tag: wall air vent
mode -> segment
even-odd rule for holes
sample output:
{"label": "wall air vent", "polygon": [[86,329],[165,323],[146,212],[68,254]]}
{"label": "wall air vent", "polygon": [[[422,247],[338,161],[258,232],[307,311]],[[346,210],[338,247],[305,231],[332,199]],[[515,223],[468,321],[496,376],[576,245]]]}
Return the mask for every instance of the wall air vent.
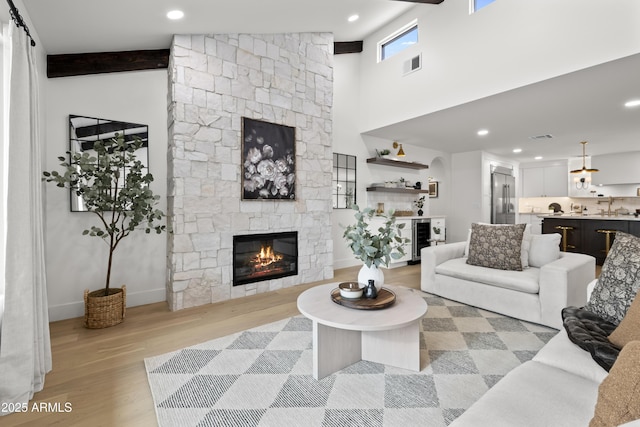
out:
{"label": "wall air vent", "polygon": [[403,62],[403,75],[406,75],[418,70],[421,69],[421,54],[420,54],[416,56],[415,56],[410,59]]}
{"label": "wall air vent", "polygon": [[545,134],[541,135],[531,136],[528,138],[534,140],[553,139],[553,135],[549,134]]}

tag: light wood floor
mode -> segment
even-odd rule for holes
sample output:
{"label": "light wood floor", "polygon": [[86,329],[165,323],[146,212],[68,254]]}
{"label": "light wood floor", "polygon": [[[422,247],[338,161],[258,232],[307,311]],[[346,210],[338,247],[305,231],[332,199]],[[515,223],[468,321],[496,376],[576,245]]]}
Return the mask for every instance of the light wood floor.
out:
{"label": "light wood floor", "polygon": [[[359,267],[336,270],[334,279],[308,284],[243,298],[174,312],[168,310],[166,303],[158,303],[127,309],[126,321],[114,327],[100,330],[85,329],[80,318],[50,323],[53,358],[53,369],[46,377],[44,390],[36,394],[30,404],[28,412],[0,417],[0,425],[5,426],[157,426],[156,419],[143,361],[144,358],[158,355],[299,314],[296,305],[297,296],[303,291],[318,284],[356,279]],[[385,270],[385,283],[400,284],[419,289],[420,265]],[[63,411],[67,402],[71,404],[72,412],[32,412],[32,405],[43,403],[58,404]]]}

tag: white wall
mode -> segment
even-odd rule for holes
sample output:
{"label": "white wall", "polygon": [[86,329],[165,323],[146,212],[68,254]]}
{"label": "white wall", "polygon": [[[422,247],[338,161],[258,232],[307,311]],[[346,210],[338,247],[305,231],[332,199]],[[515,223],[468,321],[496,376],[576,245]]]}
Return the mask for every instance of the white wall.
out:
{"label": "white wall", "polygon": [[[333,151],[339,153],[357,156],[357,202],[360,207],[376,207],[379,200],[385,203],[385,209],[417,210],[412,204],[417,195],[394,195],[366,192],[366,188],[375,182],[395,181],[402,177],[411,182],[421,181],[425,187],[429,176],[435,176],[430,169],[414,170],[367,164],[365,159],[375,157],[375,149],[387,148],[393,151],[392,141],[361,135],[359,131],[358,112],[362,107],[359,90],[360,69],[362,58],[362,54],[343,54],[334,56],[334,88]],[[418,162],[429,165],[437,158],[437,178],[442,177],[441,187],[445,194],[435,210],[431,208],[429,203],[436,199],[427,199],[424,209],[425,215],[434,214],[446,214],[447,196],[449,183],[448,171],[450,167],[450,154],[406,144],[402,146],[406,154],[405,160]],[[341,268],[361,264],[354,257],[343,238],[344,226],[354,222],[353,210],[348,209],[333,209],[332,220],[332,236],[334,244],[334,268]]]}
{"label": "white wall", "polygon": [[491,166],[498,166],[513,168],[517,187],[519,180],[519,164],[482,151],[469,152],[453,154],[451,164],[452,183],[451,204],[447,219],[447,242],[454,242],[466,240],[468,230],[473,222],[484,222],[489,223],[491,219]]}
{"label": "white wall", "polygon": [[[69,148],[68,133],[68,115],[72,114],[148,124],[149,128],[149,154],[150,170],[155,179],[151,186],[152,190],[161,197],[159,208],[166,212],[167,90],[167,70],[145,71],[50,79],[43,75],[43,85],[47,91],[43,157],[44,155],[47,170],[59,169],[58,156],[63,156]],[[83,289],[97,290],[104,286],[108,248],[99,238],[82,236],[82,231],[95,223],[97,217],[90,213],[69,212],[69,192],[49,184],[45,186],[46,202],[46,261],[50,320],[83,316],[84,312]],[[166,236],[137,232],[125,239],[116,250],[112,272],[112,287],[127,285],[127,305],[132,306],[165,300],[166,252]]]}
{"label": "white wall", "polygon": [[[360,54],[342,54],[334,56],[334,89],[333,112],[333,153],[353,155],[357,157],[356,174],[357,183],[356,194],[356,203],[361,206],[366,206],[366,184],[370,179],[367,169],[366,158],[370,155],[358,131],[357,114],[359,103],[358,77],[360,72]],[[358,261],[354,257],[342,236],[345,226],[354,221],[352,209],[333,209],[332,216],[332,237],[334,245],[333,256],[334,268],[342,268],[353,265],[357,265]]]}
{"label": "white wall", "polygon": [[[418,6],[365,39],[360,78],[361,104],[360,115],[362,131],[367,131],[522,86],[640,52],[640,27],[638,23],[640,4],[637,0],[575,0],[497,1],[473,14],[468,14],[468,0],[448,0],[437,6]],[[378,64],[376,54],[377,42],[417,17],[419,28],[419,43]],[[402,63],[418,53],[422,53],[422,69],[406,76],[402,77]]]}

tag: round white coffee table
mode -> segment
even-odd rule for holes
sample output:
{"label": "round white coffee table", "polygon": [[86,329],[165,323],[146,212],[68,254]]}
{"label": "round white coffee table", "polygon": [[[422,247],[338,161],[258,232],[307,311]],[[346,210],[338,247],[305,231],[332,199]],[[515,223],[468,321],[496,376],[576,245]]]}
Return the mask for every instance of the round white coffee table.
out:
{"label": "round white coffee table", "polygon": [[313,322],[313,360],[314,378],[320,379],[361,360],[366,360],[420,372],[420,321],[427,312],[427,305],[419,291],[397,286],[385,285],[384,287],[393,291],[397,297],[395,303],[387,308],[376,310],[359,310],[340,305],[332,301],[330,292],[337,287],[338,282],[314,287],[305,291],[298,297],[297,304],[299,311]]}

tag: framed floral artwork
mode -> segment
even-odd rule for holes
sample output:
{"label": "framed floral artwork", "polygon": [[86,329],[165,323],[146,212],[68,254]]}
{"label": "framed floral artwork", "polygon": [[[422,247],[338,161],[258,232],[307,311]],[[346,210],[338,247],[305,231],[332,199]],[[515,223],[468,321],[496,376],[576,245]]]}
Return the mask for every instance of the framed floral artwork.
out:
{"label": "framed floral artwork", "polygon": [[287,200],[295,200],[295,182],[296,178],[295,157],[295,128],[291,127],[243,117],[242,122],[242,153],[243,157],[242,184],[242,200],[282,199]]}

